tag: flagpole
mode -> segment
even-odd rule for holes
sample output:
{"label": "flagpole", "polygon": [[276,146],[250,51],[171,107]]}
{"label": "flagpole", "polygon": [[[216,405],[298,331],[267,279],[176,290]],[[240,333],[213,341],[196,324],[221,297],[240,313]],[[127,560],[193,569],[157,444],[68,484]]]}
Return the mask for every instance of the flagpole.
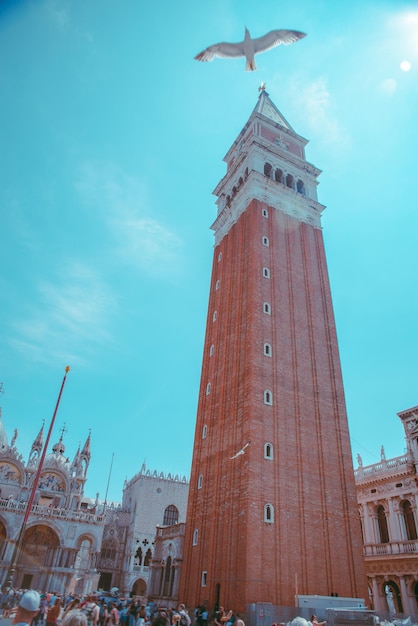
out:
{"label": "flagpole", "polygon": [[106,491],[105,496],[104,506],[103,513],[105,513],[106,509],[107,502],[107,498],[109,487],[112,470],[114,457],[114,453],[113,451],[110,467],[109,474],[108,478]]}
{"label": "flagpole", "polygon": [[66,365],[65,372],[56,404],[41,457],[38,466],[37,471],[32,486],[29,500],[26,507],[25,513],[19,533],[18,539],[15,544],[7,579],[6,586],[9,588],[13,586],[14,578],[16,571],[16,567],[20,557],[26,527],[33,504],[41,474],[45,457],[58,409],[66,380],[70,367]]}

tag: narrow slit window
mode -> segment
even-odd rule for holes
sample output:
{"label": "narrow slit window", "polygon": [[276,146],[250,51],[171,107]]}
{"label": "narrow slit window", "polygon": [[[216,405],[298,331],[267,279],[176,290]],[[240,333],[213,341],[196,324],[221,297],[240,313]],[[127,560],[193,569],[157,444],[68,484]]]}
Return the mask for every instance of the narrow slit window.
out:
{"label": "narrow slit window", "polygon": [[267,209],[263,208],[265,209],[262,209],[262,216],[266,218],[268,218],[268,213]]}
{"label": "narrow slit window", "polygon": [[215,290],[218,290],[220,286],[220,280],[217,280],[215,286]]}
{"label": "narrow slit window", "polygon": [[206,438],[207,434],[207,425],[204,425],[202,431],[202,439]]}
{"label": "narrow slit window", "polygon": [[270,272],[269,268],[265,267],[263,269],[263,277],[268,278],[266,279],[270,279]]}
{"label": "narrow slit window", "polygon": [[271,314],[271,306],[268,302],[264,302],[263,307],[264,314],[265,313],[269,315]]}
{"label": "narrow slit window", "polygon": [[214,311],[213,316],[213,321],[216,321],[217,317],[217,311]]}
{"label": "narrow slit window", "polygon": [[262,241],[263,245],[268,247],[269,245],[269,240],[267,236],[263,236]]}
{"label": "narrow slit window", "polygon": [[274,521],[274,509],[272,505],[270,504],[265,504],[264,509],[264,522],[269,523],[273,523]]}
{"label": "narrow slit window", "polygon": [[270,357],[272,356],[272,348],[270,344],[269,343],[265,343],[264,346],[264,355]]}
{"label": "narrow slit window", "polygon": [[195,546],[197,545],[198,541],[198,529],[195,529],[193,533],[193,538],[192,545]]}
{"label": "narrow slit window", "polygon": [[208,382],[206,388],[206,395],[209,395],[211,391],[211,384],[212,383]]}
{"label": "narrow slit window", "polygon": [[213,343],[210,347],[210,356],[213,356],[214,352],[214,345]]}
{"label": "narrow slit window", "polygon": [[264,404],[269,405],[271,406],[273,403],[273,399],[272,392],[269,390],[265,390],[264,393]]}
{"label": "narrow slit window", "polygon": [[203,476],[201,473],[198,478],[198,489],[201,489],[203,484]]}
{"label": "narrow slit window", "polygon": [[271,443],[267,442],[264,445],[264,458],[270,460],[274,459],[273,458],[273,447]]}

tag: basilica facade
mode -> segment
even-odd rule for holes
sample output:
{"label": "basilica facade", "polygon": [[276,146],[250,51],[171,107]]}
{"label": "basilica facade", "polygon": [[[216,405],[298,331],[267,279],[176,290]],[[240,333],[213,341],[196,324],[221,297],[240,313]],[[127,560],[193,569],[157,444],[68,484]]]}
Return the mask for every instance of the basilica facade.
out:
{"label": "basilica facade", "polygon": [[43,426],[33,442],[28,458],[24,459],[16,444],[18,433],[16,429],[10,444],[0,415],[0,578],[2,585],[11,585],[23,588],[53,589],[60,593],[70,590],[86,593],[96,588],[97,584],[96,562],[99,554],[105,521],[103,514],[97,513],[97,506],[86,507],[83,501],[85,484],[90,458],[90,434],[86,440],[84,446],[77,450],[72,460],[65,454],[65,447],[61,437],[44,459],[30,514],[26,515],[32,488],[42,456],[44,433]]}
{"label": "basilica facade", "polygon": [[[181,523],[184,529],[187,508],[188,484],[186,477],[150,470],[144,463],[139,472],[123,484],[122,503],[99,501],[98,493],[95,499],[85,496],[85,486],[91,455],[91,439],[89,434],[83,447],[78,449],[72,459],[67,456],[62,435],[42,461],[44,442],[44,427],[35,437],[27,459],[20,453],[17,445],[18,433],[16,429],[10,443],[2,420],[0,408],[0,583],[2,587],[32,588],[67,593],[85,594],[98,590],[109,591],[116,586],[122,595],[146,598],[149,594],[151,564],[155,556],[156,529]],[[42,467],[30,512],[27,511],[40,462]]]}

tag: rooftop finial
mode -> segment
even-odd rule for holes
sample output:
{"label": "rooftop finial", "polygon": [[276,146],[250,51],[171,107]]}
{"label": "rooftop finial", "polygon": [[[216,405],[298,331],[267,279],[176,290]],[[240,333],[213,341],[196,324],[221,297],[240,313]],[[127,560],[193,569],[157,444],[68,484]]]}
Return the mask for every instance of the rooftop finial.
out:
{"label": "rooftop finial", "polygon": [[263,81],[262,81],[258,89],[259,92],[267,90],[266,89],[266,83]]}

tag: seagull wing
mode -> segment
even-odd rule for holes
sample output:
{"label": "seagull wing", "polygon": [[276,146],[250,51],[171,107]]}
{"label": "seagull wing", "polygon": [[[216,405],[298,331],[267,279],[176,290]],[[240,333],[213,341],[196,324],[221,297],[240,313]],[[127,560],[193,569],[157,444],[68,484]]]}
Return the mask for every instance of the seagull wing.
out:
{"label": "seagull wing", "polygon": [[299,31],[289,30],[285,30],[274,30],[261,37],[253,39],[254,49],[255,53],[266,51],[281,44],[287,45],[297,41],[306,36],[306,34]]}
{"label": "seagull wing", "polygon": [[231,43],[223,42],[221,43],[215,44],[207,48],[194,57],[196,60],[204,62],[212,61],[216,57],[240,57],[245,56],[244,48],[243,43]]}

